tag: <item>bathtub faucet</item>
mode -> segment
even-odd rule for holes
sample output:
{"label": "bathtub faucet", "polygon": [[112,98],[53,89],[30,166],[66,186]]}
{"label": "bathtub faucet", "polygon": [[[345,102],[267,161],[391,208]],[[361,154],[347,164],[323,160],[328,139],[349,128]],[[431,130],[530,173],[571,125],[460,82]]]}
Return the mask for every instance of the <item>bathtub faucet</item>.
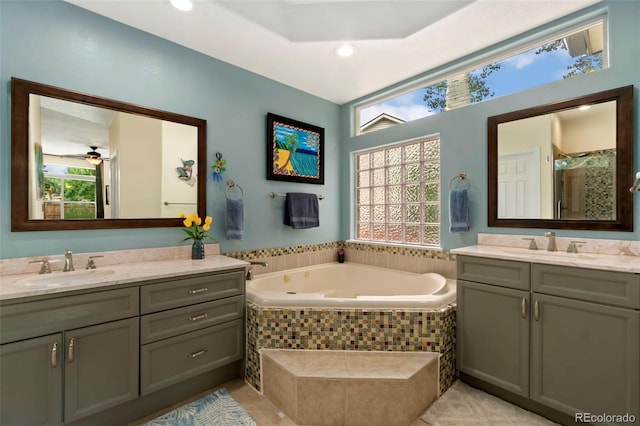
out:
{"label": "bathtub faucet", "polygon": [[[268,266],[267,262],[261,261],[250,261],[249,263],[252,265],[259,265],[264,267]],[[250,266],[247,271],[246,280],[250,280],[253,278],[252,267]]]}

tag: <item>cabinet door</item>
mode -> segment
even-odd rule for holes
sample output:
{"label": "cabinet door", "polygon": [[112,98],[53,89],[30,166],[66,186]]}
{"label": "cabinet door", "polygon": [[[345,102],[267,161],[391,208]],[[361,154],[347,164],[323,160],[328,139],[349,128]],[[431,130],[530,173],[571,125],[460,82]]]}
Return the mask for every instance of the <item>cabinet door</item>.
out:
{"label": "cabinet door", "polygon": [[67,423],[138,397],[138,382],[139,336],[138,317],[78,329],[65,332],[65,422]]}
{"label": "cabinet door", "polygon": [[638,379],[639,375],[640,311],[609,306],[533,293],[534,308],[538,311],[532,322],[532,399],[571,415],[581,412],[615,414],[623,415],[629,413],[639,417],[640,396]]}
{"label": "cabinet door", "polygon": [[45,425],[54,425],[59,426],[62,422],[62,334],[56,334],[0,346],[0,405],[0,425],[22,425],[26,426]]}
{"label": "cabinet door", "polygon": [[529,316],[529,292],[458,280],[457,285],[457,342],[458,370],[522,396],[529,397],[529,339],[530,335]]}

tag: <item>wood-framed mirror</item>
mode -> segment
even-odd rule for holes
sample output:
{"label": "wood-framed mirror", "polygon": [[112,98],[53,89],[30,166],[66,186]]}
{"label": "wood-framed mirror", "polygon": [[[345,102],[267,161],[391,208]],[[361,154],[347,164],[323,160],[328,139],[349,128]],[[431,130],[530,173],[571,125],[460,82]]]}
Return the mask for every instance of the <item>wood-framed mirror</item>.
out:
{"label": "wood-framed mirror", "polygon": [[13,77],[11,81],[11,231],[37,231],[169,227],[183,225],[177,214],[196,212],[203,218],[206,214],[206,120],[159,110],[25,80]]}
{"label": "wood-framed mirror", "polygon": [[633,85],[618,88],[494,116],[488,118],[488,226],[495,227],[539,228],[633,232],[633,195],[629,190],[633,182]]}

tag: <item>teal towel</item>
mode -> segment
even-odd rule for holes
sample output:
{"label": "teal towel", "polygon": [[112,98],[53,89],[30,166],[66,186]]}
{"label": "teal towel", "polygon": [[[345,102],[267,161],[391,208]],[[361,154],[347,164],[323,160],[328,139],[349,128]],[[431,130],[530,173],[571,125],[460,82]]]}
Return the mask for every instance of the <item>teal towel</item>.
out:
{"label": "teal towel", "polygon": [[243,199],[231,199],[227,198],[226,209],[226,238],[229,240],[242,240],[244,237],[244,220]]}
{"label": "teal towel", "polygon": [[468,193],[467,189],[463,189],[459,190],[451,190],[449,196],[450,233],[462,233],[470,231],[469,216],[469,206]]}

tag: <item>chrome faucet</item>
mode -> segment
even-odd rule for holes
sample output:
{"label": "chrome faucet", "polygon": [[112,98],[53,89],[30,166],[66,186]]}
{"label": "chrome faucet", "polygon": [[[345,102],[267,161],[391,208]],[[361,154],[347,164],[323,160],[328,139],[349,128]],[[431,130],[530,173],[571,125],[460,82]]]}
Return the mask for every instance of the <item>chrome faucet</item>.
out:
{"label": "chrome faucet", "polygon": [[[252,265],[259,265],[264,267],[268,266],[268,263],[263,261],[250,261],[249,263]],[[253,278],[252,267],[250,266],[247,271],[246,280],[250,280]]]}
{"label": "chrome faucet", "polygon": [[49,274],[53,271],[51,271],[50,263],[48,259],[38,259],[40,260],[35,260],[28,262],[31,263],[41,263],[41,268],[39,272],[39,274]]}
{"label": "chrome faucet", "polygon": [[96,267],[94,259],[104,257],[101,255],[96,255],[92,256],[89,256],[85,269],[89,270],[92,269],[96,269]]}
{"label": "chrome faucet", "polygon": [[576,244],[583,244],[586,242],[582,241],[570,241],[570,243],[566,251],[568,253],[578,253],[577,249]]}
{"label": "chrome faucet", "polygon": [[64,254],[65,257],[64,262],[63,272],[75,271],[73,264],[72,251],[70,250],[66,250]]}
{"label": "chrome faucet", "polygon": [[549,251],[553,252],[557,251],[555,237],[555,232],[547,231],[549,232],[545,232],[544,236],[549,238],[549,242],[548,244],[547,251]]}

